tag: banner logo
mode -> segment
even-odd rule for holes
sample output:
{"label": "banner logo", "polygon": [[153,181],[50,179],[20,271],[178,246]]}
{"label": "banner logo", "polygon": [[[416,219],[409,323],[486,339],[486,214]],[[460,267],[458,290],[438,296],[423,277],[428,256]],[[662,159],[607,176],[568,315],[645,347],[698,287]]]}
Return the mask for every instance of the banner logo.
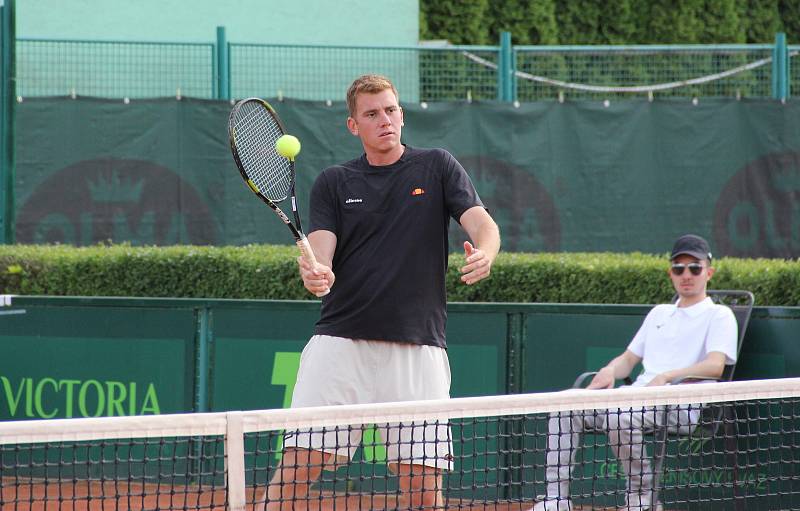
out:
{"label": "banner logo", "polygon": [[17,238],[20,243],[65,243],[85,246],[107,241],[121,242],[128,241],[136,245],[211,244],[216,239],[213,219],[206,205],[192,185],[167,168],[148,161],[108,158],[80,162],[58,171],[40,184],[21,207],[17,224]]}
{"label": "banner logo", "polygon": [[[502,234],[504,251],[549,252],[559,251],[561,243],[561,227],[557,210],[550,194],[540,182],[527,170],[515,166],[507,162],[484,156],[459,156],[458,159],[471,177],[481,199],[500,228]],[[459,230],[451,230],[450,234],[452,250],[460,249],[459,241],[463,236]]]}
{"label": "banner logo", "polygon": [[714,221],[714,237],[717,252],[730,256],[749,257],[793,258],[800,256],[800,153],[794,152],[769,154],[750,163],[736,173],[726,184],[717,202]]}
{"label": "banner logo", "polygon": [[69,379],[58,379],[49,377],[37,378],[25,377],[16,380],[0,374],[0,401],[5,405],[0,408],[0,415],[14,419],[25,418],[40,418],[44,419],[57,418],[115,416],[161,414],[157,392],[154,383],[141,384],[131,381],[109,381]]}

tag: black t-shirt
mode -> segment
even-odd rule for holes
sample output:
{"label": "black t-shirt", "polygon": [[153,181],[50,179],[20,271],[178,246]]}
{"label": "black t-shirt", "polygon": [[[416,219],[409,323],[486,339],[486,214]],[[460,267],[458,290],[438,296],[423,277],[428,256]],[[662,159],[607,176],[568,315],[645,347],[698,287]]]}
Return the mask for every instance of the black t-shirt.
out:
{"label": "black t-shirt", "polygon": [[450,153],[442,149],[418,149],[406,146],[403,156],[392,165],[376,167],[369,165],[365,155],[346,163],[325,169],[315,181],[310,198],[310,232],[326,229],[338,237],[332,265],[336,278],[330,293],[322,299],[321,316],[316,326],[315,333],[349,338],[396,341],[445,347],[446,299],[445,284],[448,250],[448,228],[450,216],[457,220],[470,207],[483,206],[465,170]]}

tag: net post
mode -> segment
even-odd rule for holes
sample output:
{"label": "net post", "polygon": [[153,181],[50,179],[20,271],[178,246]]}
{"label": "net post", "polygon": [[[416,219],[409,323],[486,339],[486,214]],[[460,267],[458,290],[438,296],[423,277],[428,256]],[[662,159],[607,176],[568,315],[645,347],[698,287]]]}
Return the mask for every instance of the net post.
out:
{"label": "net post", "polygon": [[225,461],[226,484],[228,496],[228,511],[243,511],[246,506],[245,482],[244,441],[243,423],[241,412],[231,412],[226,414]]}
{"label": "net post", "polygon": [[230,99],[229,80],[230,75],[229,60],[229,49],[226,37],[226,30],[224,26],[217,26],[216,31],[216,79],[217,99],[227,100]]}
{"label": "net post", "polygon": [[15,75],[15,0],[0,0],[0,81],[0,95],[2,103],[0,105],[0,244],[12,244],[15,240],[14,224],[15,220],[14,173],[15,151],[14,134],[16,104]]}

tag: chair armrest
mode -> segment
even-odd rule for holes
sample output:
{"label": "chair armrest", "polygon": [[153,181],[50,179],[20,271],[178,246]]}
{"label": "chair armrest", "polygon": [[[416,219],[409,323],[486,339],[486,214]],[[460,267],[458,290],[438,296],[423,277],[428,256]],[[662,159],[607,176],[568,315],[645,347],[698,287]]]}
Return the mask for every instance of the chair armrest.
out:
{"label": "chair armrest", "polygon": [[689,375],[691,376],[686,376],[673,379],[668,383],[671,385],[676,385],[684,383],[689,383],[693,381],[722,381],[721,378],[715,377],[697,376],[693,376]]}
{"label": "chair armrest", "polygon": [[572,386],[573,389],[583,388],[584,386],[590,378],[597,374],[596,370],[589,372],[585,372],[578,376]]}
{"label": "chair armrest", "polygon": [[[571,388],[576,389],[583,388],[587,384],[589,379],[593,377],[597,374],[597,371],[592,371],[588,372],[585,372],[578,376],[573,384]],[[623,382],[627,385],[631,385],[634,381],[628,376],[623,379]]]}

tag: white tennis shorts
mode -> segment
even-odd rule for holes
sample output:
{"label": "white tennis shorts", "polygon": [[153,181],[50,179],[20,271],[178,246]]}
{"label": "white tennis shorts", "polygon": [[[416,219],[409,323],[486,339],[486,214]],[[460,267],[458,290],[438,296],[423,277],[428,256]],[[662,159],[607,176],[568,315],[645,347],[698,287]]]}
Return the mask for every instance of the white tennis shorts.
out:
{"label": "white tennis shorts", "polygon": [[[440,399],[448,399],[451,377],[446,350],[438,347],[399,342],[359,340],[323,335],[314,335],[303,350],[291,404],[292,408],[303,407]],[[387,462],[424,465],[448,470],[452,469],[452,445],[450,427],[446,422],[423,424],[375,424],[381,443],[386,447]],[[362,427],[328,428],[324,431],[313,429],[287,433],[284,439],[284,447],[298,447],[336,454],[337,459],[351,459],[361,442]]]}

